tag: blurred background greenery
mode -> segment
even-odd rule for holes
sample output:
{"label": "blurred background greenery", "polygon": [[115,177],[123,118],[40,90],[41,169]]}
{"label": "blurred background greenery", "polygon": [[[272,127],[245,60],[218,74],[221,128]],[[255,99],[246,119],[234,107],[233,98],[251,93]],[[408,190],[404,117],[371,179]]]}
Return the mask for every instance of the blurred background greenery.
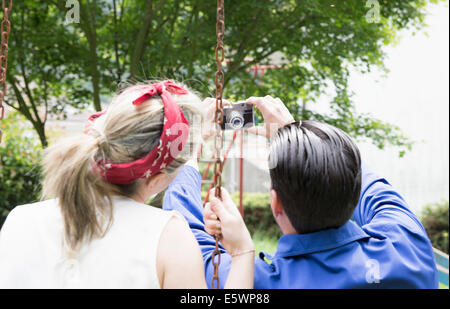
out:
{"label": "blurred background greenery", "polygon": [[[44,147],[48,144],[45,127],[48,119],[53,116],[64,118],[69,113],[89,107],[99,111],[121,84],[154,78],[171,78],[185,82],[204,96],[212,96],[214,89],[216,22],[216,5],[215,1],[193,0],[126,1],[122,0],[80,0],[80,19],[78,23],[66,23],[66,15],[70,13],[62,0],[24,0],[15,2],[11,18],[12,28],[9,45],[9,67],[7,78],[9,90],[4,102],[20,113],[31,123]],[[379,22],[373,23],[366,17],[371,8],[359,0],[342,1],[318,0],[297,1],[247,0],[225,2],[227,63],[225,67],[225,83],[227,99],[274,94],[282,99],[296,117],[326,121],[341,128],[357,139],[368,139],[381,148],[391,144],[397,147],[401,156],[414,144],[396,125],[357,112],[348,85],[349,71],[369,72],[375,67],[384,70],[385,46],[396,44],[401,29],[422,29],[429,4],[439,0],[399,0],[379,1]],[[332,114],[317,113],[308,108],[308,104],[316,101],[319,96],[331,89],[334,94],[329,103]],[[256,77],[249,73],[254,65],[274,64],[281,69],[268,70]]]}

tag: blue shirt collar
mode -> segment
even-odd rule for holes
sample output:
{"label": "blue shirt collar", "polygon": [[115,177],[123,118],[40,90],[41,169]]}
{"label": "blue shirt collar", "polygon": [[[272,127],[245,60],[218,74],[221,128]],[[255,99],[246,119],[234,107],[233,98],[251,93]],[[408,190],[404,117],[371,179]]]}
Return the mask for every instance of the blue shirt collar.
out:
{"label": "blue shirt collar", "polygon": [[[273,256],[283,258],[307,254],[336,248],[357,240],[370,237],[353,221],[349,221],[339,228],[334,228],[312,233],[304,234],[285,234],[280,239],[277,246],[277,250]],[[272,255],[264,254],[267,258],[271,259]]]}

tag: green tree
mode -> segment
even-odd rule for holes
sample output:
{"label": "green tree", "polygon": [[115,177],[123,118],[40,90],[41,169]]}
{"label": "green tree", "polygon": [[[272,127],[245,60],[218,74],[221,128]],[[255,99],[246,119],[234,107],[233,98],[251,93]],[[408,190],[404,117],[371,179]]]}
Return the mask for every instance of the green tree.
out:
{"label": "green tree", "polygon": [[422,211],[421,220],[434,247],[448,254],[449,252],[449,200],[442,200],[441,202],[431,203],[425,206],[424,210]]}
{"label": "green tree", "polygon": [[[388,144],[399,146],[402,153],[411,147],[411,141],[396,127],[366,115],[358,114],[347,84],[350,69],[355,68],[362,72],[368,72],[374,67],[383,67],[384,47],[396,41],[399,30],[411,27],[419,29],[423,27],[427,6],[439,0],[391,0],[369,1],[353,0],[345,1],[317,0],[254,0],[236,1],[226,0],[225,4],[226,20],[225,44],[227,52],[225,96],[232,99],[240,99],[255,95],[273,94],[281,98],[294,114],[305,119],[319,119],[336,125],[357,138],[367,138],[381,148]],[[29,8],[27,14],[46,20],[45,25],[35,24],[20,28],[19,16],[15,16],[13,22],[13,34],[29,44],[30,50],[34,52],[47,44],[55,54],[48,59],[36,56],[49,64],[56,81],[63,76],[74,76],[73,80],[59,85],[47,83],[48,97],[60,98],[61,93],[69,102],[85,101],[71,88],[70,83],[82,85],[90,97],[90,102],[98,111],[101,107],[101,95],[112,94],[120,83],[155,78],[172,78],[184,81],[204,95],[214,94],[216,10],[216,1],[192,0],[79,0],[80,23],[64,24],[68,9],[64,0],[24,1],[22,6]],[[299,100],[306,103],[312,103],[331,86],[336,95],[330,103],[332,115],[319,115],[298,104]],[[282,54],[286,63],[279,69],[270,70],[256,79],[247,71],[255,64],[270,64],[272,55]],[[44,67],[41,62],[27,62],[23,65],[29,71],[39,71]],[[376,8],[373,3],[379,3],[379,21],[373,13]],[[20,72],[16,71],[11,75],[19,81]],[[41,87],[45,84],[38,78],[35,83]],[[51,62],[57,54],[61,62]],[[16,68],[18,60],[12,60]]]}
{"label": "green tree", "polygon": [[39,2],[27,0],[14,3],[14,13],[11,17],[13,27],[11,33],[9,45],[9,63],[7,77],[8,84],[10,88],[4,102],[21,113],[33,126],[38,135],[43,147],[47,146],[47,139],[45,127],[49,113],[64,115],[68,107],[79,109],[85,107],[90,92],[81,69],[84,63],[85,48],[80,44],[78,34],[68,31],[63,25],[61,18],[57,16],[55,8]]}
{"label": "green tree", "polygon": [[35,202],[39,200],[41,185],[41,168],[39,164],[41,156],[41,146],[37,135],[34,131],[29,129],[31,125],[23,120],[24,116],[20,117],[18,113],[12,112],[0,124],[1,129],[9,133],[5,135],[0,148],[0,229],[10,210],[11,211],[15,206]]}

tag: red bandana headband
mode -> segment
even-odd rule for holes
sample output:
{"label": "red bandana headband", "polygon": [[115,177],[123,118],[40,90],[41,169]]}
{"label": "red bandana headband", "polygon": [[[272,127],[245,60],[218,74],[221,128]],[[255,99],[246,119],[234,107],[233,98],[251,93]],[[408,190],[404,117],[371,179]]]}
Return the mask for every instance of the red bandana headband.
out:
{"label": "red bandana headband", "polygon": [[[94,171],[100,174],[103,179],[111,183],[120,184],[131,184],[135,179],[146,178],[157,174],[169,165],[182,150],[188,139],[189,131],[189,124],[185,118],[181,109],[174,101],[171,94],[184,95],[190,93],[186,90],[170,81],[163,82],[143,87],[145,93],[132,102],[136,107],[156,95],[160,96],[164,105],[164,123],[163,130],[158,145],[145,157],[130,163],[115,164],[102,160],[96,163],[94,167]],[[106,113],[106,111],[101,111],[90,116],[89,121],[93,121]]]}

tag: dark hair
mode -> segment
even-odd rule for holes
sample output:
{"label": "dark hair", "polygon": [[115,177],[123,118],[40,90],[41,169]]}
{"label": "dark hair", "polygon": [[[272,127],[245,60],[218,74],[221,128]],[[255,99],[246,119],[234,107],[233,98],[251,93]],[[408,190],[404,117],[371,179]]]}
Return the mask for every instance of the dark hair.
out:
{"label": "dark hair", "polygon": [[361,187],[361,163],[359,150],[350,137],[341,130],[328,124],[315,121],[303,121],[290,124],[280,129],[271,141],[269,161],[272,187],[276,192],[291,223],[298,233],[309,233],[331,228],[337,228],[346,223],[351,217],[359,199]]}

